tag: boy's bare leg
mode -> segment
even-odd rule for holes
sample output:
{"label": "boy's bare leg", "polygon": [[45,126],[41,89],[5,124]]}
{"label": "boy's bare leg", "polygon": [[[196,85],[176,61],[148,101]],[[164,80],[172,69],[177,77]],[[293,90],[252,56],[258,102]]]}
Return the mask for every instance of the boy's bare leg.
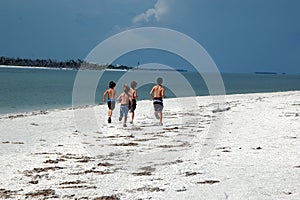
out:
{"label": "boy's bare leg", "polygon": [[108,111],[108,123],[111,123],[112,110],[110,108]]}
{"label": "boy's bare leg", "polygon": [[134,112],[132,112],[132,118],[131,123],[133,123],[134,117]]}
{"label": "boy's bare leg", "polygon": [[160,119],[159,112],[160,111],[155,111],[154,114],[156,118],[156,119]]}
{"label": "boy's bare leg", "polygon": [[162,120],[162,112],[160,112],[162,111],[158,112],[160,119],[160,125],[163,125]]}
{"label": "boy's bare leg", "polygon": [[126,126],[127,119],[127,115],[125,115],[124,118],[124,122],[123,126],[126,127],[127,125]]}

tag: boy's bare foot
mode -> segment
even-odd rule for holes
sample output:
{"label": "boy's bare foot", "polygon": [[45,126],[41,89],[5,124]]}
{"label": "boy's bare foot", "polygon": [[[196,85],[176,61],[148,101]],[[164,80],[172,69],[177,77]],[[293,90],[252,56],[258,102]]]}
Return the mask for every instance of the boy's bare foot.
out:
{"label": "boy's bare foot", "polygon": [[126,123],[125,125],[124,123],[123,127],[127,127]]}
{"label": "boy's bare foot", "polygon": [[130,121],[130,124],[133,124],[133,121]]}
{"label": "boy's bare foot", "polygon": [[159,123],[160,126],[163,126],[163,123]]}

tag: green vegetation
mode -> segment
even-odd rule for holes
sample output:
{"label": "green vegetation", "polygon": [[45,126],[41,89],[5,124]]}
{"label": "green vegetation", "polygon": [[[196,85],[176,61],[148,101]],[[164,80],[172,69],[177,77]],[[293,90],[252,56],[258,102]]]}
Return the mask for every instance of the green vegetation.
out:
{"label": "green vegetation", "polygon": [[48,59],[30,59],[16,58],[0,57],[0,65],[15,66],[37,67],[61,68],[76,69],[74,70],[83,69],[101,70],[108,69],[119,69],[128,70],[133,68],[128,66],[122,65],[118,65],[118,66],[110,64],[99,64],[91,63],[81,60],[82,59],[64,61],[60,61]]}

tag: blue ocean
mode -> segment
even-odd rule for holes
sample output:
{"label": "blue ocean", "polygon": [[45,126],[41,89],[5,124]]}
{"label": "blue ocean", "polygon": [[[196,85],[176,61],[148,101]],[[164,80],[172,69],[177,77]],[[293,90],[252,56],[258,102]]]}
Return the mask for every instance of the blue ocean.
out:
{"label": "blue ocean", "polygon": [[[78,70],[72,70],[50,69],[0,67],[0,114],[44,110],[61,108],[72,107],[72,96],[74,84]],[[226,94],[258,93],[265,92],[290,91],[300,90],[300,75],[274,74],[222,74],[222,78],[224,83]],[[94,104],[103,104],[103,93],[106,89],[109,81],[113,80],[116,82],[124,75],[125,71],[105,71],[98,83],[95,93],[95,99]],[[181,74],[189,83],[197,96],[203,96],[210,94],[201,76],[195,72],[181,72]],[[138,88],[139,100],[149,99],[149,92],[155,81],[154,79],[153,82]],[[167,89],[166,92],[167,97],[178,97],[171,89],[168,89],[168,85],[165,85]],[[180,89],[183,85],[178,81],[173,81],[171,86]],[[95,71],[89,71],[85,73],[95,74]],[[161,72],[147,72],[150,73],[156,73],[161,74]],[[187,95],[178,95],[181,96],[189,96]],[[82,105],[86,104],[82,101]]]}

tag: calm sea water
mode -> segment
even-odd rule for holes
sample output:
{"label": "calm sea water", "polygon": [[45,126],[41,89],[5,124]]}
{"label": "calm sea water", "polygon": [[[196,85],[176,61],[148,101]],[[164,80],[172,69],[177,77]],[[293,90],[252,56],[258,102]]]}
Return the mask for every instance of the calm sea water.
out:
{"label": "calm sea water", "polygon": [[[72,107],[72,96],[74,81],[78,71],[72,70],[35,69],[29,68],[12,68],[0,67],[0,114],[18,112],[52,109],[67,107]],[[228,94],[286,91],[300,90],[300,75],[268,75],[246,74],[222,74],[226,92]],[[142,76],[146,79],[150,76],[161,76],[167,79],[164,85],[168,88],[165,94],[169,97],[184,96],[189,96],[192,94],[185,89],[181,90],[186,83],[181,82],[175,77],[168,79],[170,72],[143,72]],[[111,80],[117,81],[123,76],[125,72],[117,71],[106,71],[100,79],[95,92],[95,104],[103,103],[102,101],[103,93],[107,87],[107,83]],[[200,75],[192,72],[183,72],[181,75],[191,86],[196,95],[200,96],[205,95],[209,95],[206,85]],[[149,92],[155,81],[154,79],[152,83],[146,84],[138,88],[139,99],[149,99]],[[96,71],[88,71],[86,72],[95,75]],[[119,95],[121,91],[120,84],[117,88]],[[173,91],[174,87],[178,91]]]}

